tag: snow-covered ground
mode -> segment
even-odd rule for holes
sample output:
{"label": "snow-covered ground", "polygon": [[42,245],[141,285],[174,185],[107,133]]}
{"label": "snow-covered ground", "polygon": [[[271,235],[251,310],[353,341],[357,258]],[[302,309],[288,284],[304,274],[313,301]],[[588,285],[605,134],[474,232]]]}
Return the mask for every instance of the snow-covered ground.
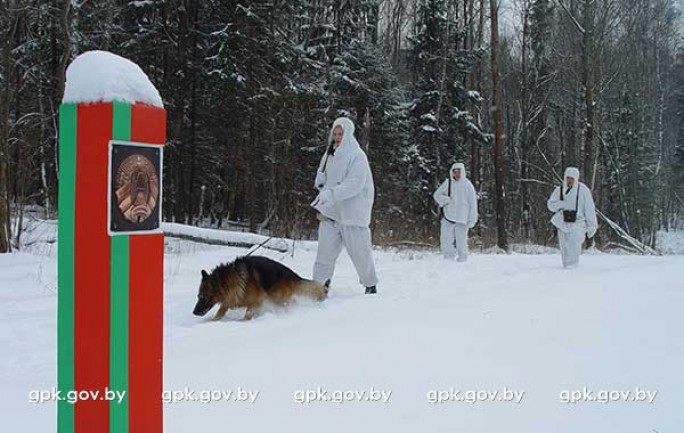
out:
{"label": "snow-covered ground", "polygon": [[[321,304],[302,303],[285,310],[270,311],[250,322],[233,321],[239,314],[231,314],[218,323],[191,315],[201,271],[245,253],[247,249],[208,245],[168,238],[165,271],[165,340],[164,381],[166,390],[259,390],[255,403],[230,401],[168,403],[163,407],[166,433],[207,431],[286,432],[408,432],[426,431],[511,432],[680,432],[684,425],[684,341],[679,334],[684,327],[684,256],[651,257],[601,254],[585,255],[578,269],[563,270],[557,254],[472,255],[468,263],[446,262],[434,252],[375,250],[380,281],[378,296],[363,296],[351,263],[343,252],[328,300]],[[3,431],[54,432],[56,403],[30,404],[29,391],[55,387],[56,283],[55,244],[35,242],[22,253],[0,256],[0,417]],[[465,391],[525,391],[520,402],[491,401],[430,403],[429,392],[460,390],[459,398],[474,397]],[[327,389],[329,398],[341,397],[336,391],[391,391],[389,401],[296,402],[305,390]],[[657,391],[652,403],[629,401],[563,403],[563,399],[586,387],[598,399],[612,396],[598,391]],[[297,243],[293,254],[262,250],[258,252],[282,261],[304,276],[309,276],[315,255],[315,242]],[[49,223],[24,239],[51,240]]]}
{"label": "snow-covered ground", "polygon": [[665,254],[684,254],[684,231],[659,231],[657,234],[656,241],[658,250]]}

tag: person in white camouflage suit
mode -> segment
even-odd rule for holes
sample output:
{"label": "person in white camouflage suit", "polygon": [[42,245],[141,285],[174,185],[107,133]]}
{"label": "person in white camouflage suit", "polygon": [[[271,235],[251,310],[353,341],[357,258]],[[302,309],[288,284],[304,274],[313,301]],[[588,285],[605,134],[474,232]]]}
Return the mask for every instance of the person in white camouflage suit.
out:
{"label": "person in white camouflage suit", "polygon": [[474,187],[466,175],[465,165],[461,163],[454,163],[450,169],[449,178],[442,183],[432,196],[440,207],[441,211],[440,243],[442,253],[446,259],[453,259],[457,252],[457,262],[465,262],[468,257],[468,232],[476,223],[478,219],[477,196]]}
{"label": "person in white camouflage suit", "polygon": [[377,278],[372,253],[370,225],[372,208],[374,200],[374,183],[367,157],[354,136],[354,124],[349,118],[343,117],[336,119],[330,132],[328,149],[321,160],[315,180],[315,186],[320,192],[311,205],[318,213],[319,222],[317,255],[313,271],[313,279],[322,283],[332,278],[336,261],[344,246],[359,276],[360,282],[366,287],[365,294],[377,294]]}
{"label": "person in white camouflage suit", "polygon": [[579,181],[579,170],[574,167],[568,167],[565,172],[563,185],[555,188],[547,202],[547,207],[553,214],[551,221],[557,230],[563,266],[567,268],[578,266],[582,245],[586,237],[591,240],[594,236],[598,228],[595,206],[591,192],[585,184]]}

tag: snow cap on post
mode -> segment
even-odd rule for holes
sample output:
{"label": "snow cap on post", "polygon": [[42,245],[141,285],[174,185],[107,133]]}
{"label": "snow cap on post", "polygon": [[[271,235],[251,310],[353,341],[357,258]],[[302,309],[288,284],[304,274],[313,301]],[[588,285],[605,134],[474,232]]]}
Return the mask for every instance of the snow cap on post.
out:
{"label": "snow cap on post", "polygon": [[62,103],[89,103],[118,101],[132,104],[141,103],[163,108],[163,104],[160,94],[139,66],[127,59],[106,51],[89,51],[80,55],[71,63],[66,72],[66,80],[64,96]]}

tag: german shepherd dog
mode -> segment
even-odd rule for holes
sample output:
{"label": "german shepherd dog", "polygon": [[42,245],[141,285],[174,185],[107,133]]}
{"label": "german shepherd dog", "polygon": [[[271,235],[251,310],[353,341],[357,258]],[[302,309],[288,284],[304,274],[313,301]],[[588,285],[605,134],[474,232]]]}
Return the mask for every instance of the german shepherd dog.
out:
{"label": "german shepherd dog", "polygon": [[243,320],[250,320],[258,313],[263,303],[267,300],[280,305],[287,305],[296,294],[322,301],[327,297],[330,280],[323,284],[302,278],[289,268],[278,262],[262,256],[246,256],[238,258],[231,263],[219,265],[208,274],[205,270],[201,271],[202,278],[198,295],[198,299],[193,311],[193,315],[204,316],[216,303],[221,305],[212,320],[220,320],[229,309],[235,308],[246,307],[246,312]]}

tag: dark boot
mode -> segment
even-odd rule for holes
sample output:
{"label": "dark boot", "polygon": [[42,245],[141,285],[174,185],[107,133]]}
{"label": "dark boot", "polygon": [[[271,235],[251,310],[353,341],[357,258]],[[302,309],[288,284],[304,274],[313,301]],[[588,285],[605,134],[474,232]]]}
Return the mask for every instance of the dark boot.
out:
{"label": "dark boot", "polygon": [[374,285],[375,286],[366,287],[365,294],[377,294],[376,286]]}

